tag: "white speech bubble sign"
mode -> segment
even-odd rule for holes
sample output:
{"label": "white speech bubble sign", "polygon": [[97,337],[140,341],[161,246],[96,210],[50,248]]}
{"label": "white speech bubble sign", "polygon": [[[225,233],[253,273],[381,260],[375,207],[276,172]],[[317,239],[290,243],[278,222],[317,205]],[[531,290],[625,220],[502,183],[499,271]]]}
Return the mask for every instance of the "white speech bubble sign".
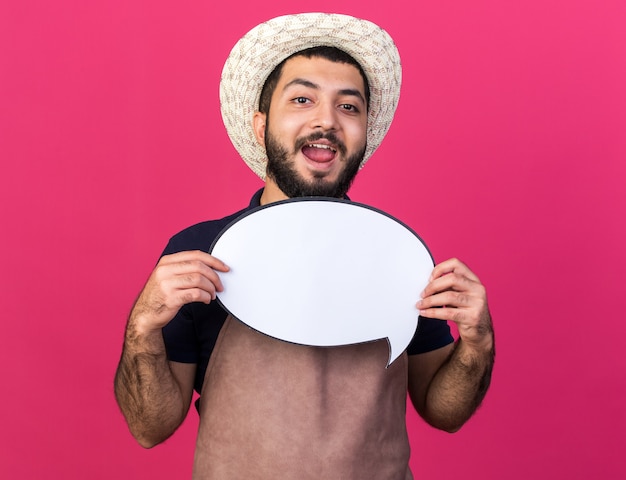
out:
{"label": "white speech bubble sign", "polygon": [[240,217],[221,232],[209,252],[230,266],[230,272],[220,274],[224,289],[218,296],[219,301],[229,313],[255,330],[280,340],[303,345],[325,347],[355,344],[386,338],[389,344],[388,366],[404,351],[412,339],[417,328],[418,312],[415,305],[434,267],[432,256],[418,235],[398,220],[372,207],[344,200],[315,197],[287,200],[260,207]]}

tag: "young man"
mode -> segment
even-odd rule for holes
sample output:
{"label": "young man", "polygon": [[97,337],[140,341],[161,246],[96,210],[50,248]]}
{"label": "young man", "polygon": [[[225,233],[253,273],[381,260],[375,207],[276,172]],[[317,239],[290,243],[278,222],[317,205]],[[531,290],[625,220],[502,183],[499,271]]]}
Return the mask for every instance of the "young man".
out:
{"label": "young man", "polygon": [[[304,14],[276,18],[255,28],[237,43],[225,65],[221,86],[222,113],[229,135],[244,160],[265,182],[265,187],[254,196],[249,207],[226,218],[193,226],[173,237],[139,297],[129,317],[123,351],[115,381],[117,399],[132,432],[142,446],[151,447],[167,439],[186,417],[194,389],[201,394],[198,406],[200,421],[194,464],[194,478],[325,479],[410,479],[409,450],[405,421],[407,388],[416,410],[431,425],[450,432],[458,430],[478,407],[489,385],[494,353],[494,339],[485,291],[478,278],[462,263],[454,258],[437,265],[417,307],[423,317],[410,347],[387,369],[382,368],[389,353],[385,341],[329,348],[303,346],[275,340],[247,327],[225,312],[214,300],[222,287],[219,275],[229,267],[206,252],[222,228],[251,208],[291,197],[318,195],[344,197],[358,170],[382,141],[397,105],[401,74],[398,53],[388,34],[372,23],[342,15]],[[446,320],[456,322],[461,338],[454,344]]]}

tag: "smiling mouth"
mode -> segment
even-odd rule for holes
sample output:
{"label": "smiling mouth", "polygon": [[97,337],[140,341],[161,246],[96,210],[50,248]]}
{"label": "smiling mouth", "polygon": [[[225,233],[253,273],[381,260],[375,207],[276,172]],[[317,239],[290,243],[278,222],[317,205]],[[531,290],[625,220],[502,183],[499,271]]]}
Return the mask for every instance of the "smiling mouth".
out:
{"label": "smiling mouth", "polygon": [[335,154],[337,150],[334,148],[328,145],[322,144],[318,144],[312,143],[307,145],[304,147],[315,148],[326,149],[331,151]]}
{"label": "smiling mouth", "polygon": [[304,155],[310,160],[317,163],[327,163],[331,161],[336,157],[337,149],[329,145],[316,143],[310,143],[303,146],[301,150]]}

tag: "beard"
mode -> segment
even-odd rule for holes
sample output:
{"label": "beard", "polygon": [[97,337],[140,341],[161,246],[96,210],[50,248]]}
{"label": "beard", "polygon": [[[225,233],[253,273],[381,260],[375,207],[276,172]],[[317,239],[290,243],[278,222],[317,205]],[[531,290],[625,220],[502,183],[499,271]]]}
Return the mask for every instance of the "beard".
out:
{"label": "beard", "polygon": [[269,131],[269,125],[266,125],[265,138],[266,155],[268,159],[266,173],[287,197],[292,198],[312,196],[319,196],[339,198],[345,197],[358,171],[365,152],[366,146],[352,155],[346,157],[346,146],[332,133],[316,133],[304,138],[296,139],[293,155],[297,154],[305,144],[314,142],[323,138],[337,146],[337,151],[343,156],[343,168],[335,181],[326,180],[324,173],[317,173],[310,179],[303,178],[296,169],[295,162],[289,160],[289,153],[286,148],[277,141]]}

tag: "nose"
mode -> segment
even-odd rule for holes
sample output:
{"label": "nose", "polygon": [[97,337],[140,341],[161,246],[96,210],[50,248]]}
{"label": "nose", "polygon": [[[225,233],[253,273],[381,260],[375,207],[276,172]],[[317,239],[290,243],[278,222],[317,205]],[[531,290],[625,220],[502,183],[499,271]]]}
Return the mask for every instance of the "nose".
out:
{"label": "nose", "polygon": [[311,127],[314,129],[320,128],[325,131],[332,130],[336,130],[338,127],[337,111],[333,102],[325,101],[320,101],[314,111],[314,114],[311,120]]}

